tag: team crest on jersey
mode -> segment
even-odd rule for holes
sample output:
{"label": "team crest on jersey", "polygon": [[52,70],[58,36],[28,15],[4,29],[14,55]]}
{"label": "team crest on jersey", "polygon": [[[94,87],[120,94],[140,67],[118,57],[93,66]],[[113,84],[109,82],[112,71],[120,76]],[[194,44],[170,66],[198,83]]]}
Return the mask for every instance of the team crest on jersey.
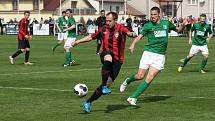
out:
{"label": "team crest on jersey", "polygon": [[206,28],[204,28],[204,31],[206,31]]}
{"label": "team crest on jersey", "polygon": [[167,25],[163,25],[163,29],[167,29]]}
{"label": "team crest on jersey", "polygon": [[119,32],[116,32],[115,35],[116,38],[120,37],[119,36]]}

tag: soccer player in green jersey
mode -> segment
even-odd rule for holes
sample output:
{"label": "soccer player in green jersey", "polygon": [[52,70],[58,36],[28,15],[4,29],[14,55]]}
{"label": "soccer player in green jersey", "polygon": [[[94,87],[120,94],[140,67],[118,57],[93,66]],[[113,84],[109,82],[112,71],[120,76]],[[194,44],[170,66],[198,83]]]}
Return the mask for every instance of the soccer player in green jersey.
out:
{"label": "soccer player in green jersey", "polygon": [[68,37],[67,32],[63,32],[63,28],[64,30],[67,26],[66,13],[66,11],[62,11],[62,16],[58,18],[58,22],[57,26],[58,30],[58,40],[59,40],[56,45],[52,48],[53,54],[55,50],[58,46],[60,46],[62,42],[67,40],[67,35]]}
{"label": "soccer player in green jersey", "polygon": [[[207,63],[209,53],[208,51],[207,42],[208,44],[213,35],[212,32],[211,27],[205,23],[206,17],[206,15],[205,14],[201,14],[200,17],[200,21],[196,23],[194,23],[192,27],[190,32],[189,33],[189,44],[192,45],[189,53],[187,57],[183,60],[183,64],[178,68],[178,72],[181,72],[186,65],[191,59],[193,57],[199,52],[201,52],[203,56],[202,64],[201,65],[200,69],[200,73],[206,73],[204,69]],[[194,32],[194,36],[192,40],[192,32]],[[208,35],[209,33],[209,37]]]}
{"label": "soccer player in green jersey", "polygon": [[75,43],[76,37],[76,23],[74,17],[72,15],[72,11],[71,9],[67,9],[66,11],[66,15],[68,18],[68,28],[64,29],[63,28],[63,32],[69,31],[68,32],[68,37],[66,41],[65,40],[64,48],[66,52],[65,60],[64,63],[64,67],[71,65],[73,62],[74,64],[73,56],[71,52],[71,47],[72,47],[71,45],[74,41]]}
{"label": "soccer player in green jersey", "polygon": [[177,27],[172,23],[167,20],[161,20],[160,17],[160,9],[157,7],[152,7],[150,11],[151,17],[151,21],[145,24],[139,36],[135,38],[129,48],[130,52],[133,54],[136,43],[141,40],[142,37],[145,36],[148,38],[148,42],[144,47],[144,53],[143,51],[142,57],[139,64],[139,68],[137,74],[132,75],[125,79],[121,85],[120,88],[120,92],[124,92],[126,88],[130,83],[135,81],[137,80],[141,80],[146,76],[145,80],[143,80],[143,81],[133,94],[127,99],[127,102],[131,105],[136,105],[137,98],[143,93],[161,70],[164,69],[165,57],[168,41],[168,33],[171,29],[177,32],[181,32],[185,26],[186,22],[184,19],[182,26],[178,27]]}

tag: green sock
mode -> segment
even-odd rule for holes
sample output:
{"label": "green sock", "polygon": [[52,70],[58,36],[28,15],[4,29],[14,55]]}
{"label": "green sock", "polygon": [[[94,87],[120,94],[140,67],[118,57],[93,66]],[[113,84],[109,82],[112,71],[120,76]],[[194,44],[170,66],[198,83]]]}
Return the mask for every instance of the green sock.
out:
{"label": "green sock", "polygon": [[186,66],[186,65],[189,61],[191,58],[187,58],[187,56],[184,60],[183,64],[181,65],[182,67]]}
{"label": "green sock", "polygon": [[61,45],[61,43],[57,43],[53,48],[53,50],[54,52],[56,48]]}
{"label": "green sock", "polygon": [[69,60],[71,63],[73,59],[73,56],[71,52],[70,51]]}
{"label": "green sock", "polygon": [[202,71],[205,67],[207,63],[207,59],[203,59],[201,65],[201,69]]}
{"label": "green sock", "polygon": [[149,82],[148,84],[146,80],[143,80],[145,81],[140,84],[140,85],[132,95],[133,96],[129,96],[132,98],[136,98],[140,96],[147,88],[149,86]]}
{"label": "green sock", "polygon": [[126,78],[126,83],[129,84],[137,79],[135,79],[135,74],[133,75],[129,76],[131,77]]}
{"label": "green sock", "polygon": [[70,56],[70,52],[66,52],[65,60],[64,63],[65,65],[69,64]]}

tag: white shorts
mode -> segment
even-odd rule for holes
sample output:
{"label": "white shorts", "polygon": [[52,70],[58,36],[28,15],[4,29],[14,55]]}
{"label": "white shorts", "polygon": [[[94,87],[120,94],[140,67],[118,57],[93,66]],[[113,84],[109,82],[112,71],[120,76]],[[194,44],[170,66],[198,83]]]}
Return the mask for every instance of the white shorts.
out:
{"label": "white shorts", "polygon": [[164,69],[165,59],[165,55],[155,53],[147,51],[144,51],[141,58],[139,66],[139,68],[144,69],[150,69],[148,68],[153,67],[159,70],[160,70]]}
{"label": "white shorts", "polygon": [[202,54],[209,54],[208,48],[207,45],[201,46],[192,45],[192,46],[189,53],[191,55],[196,55],[200,52],[202,52]]}
{"label": "white shorts", "polygon": [[64,33],[58,33],[58,40],[63,41],[61,40],[66,40],[68,35],[68,33],[66,32]]}
{"label": "white shorts", "polygon": [[68,37],[66,41],[65,40],[64,48],[71,48],[72,46],[71,45],[74,41],[75,43],[76,38],[74,38]]}

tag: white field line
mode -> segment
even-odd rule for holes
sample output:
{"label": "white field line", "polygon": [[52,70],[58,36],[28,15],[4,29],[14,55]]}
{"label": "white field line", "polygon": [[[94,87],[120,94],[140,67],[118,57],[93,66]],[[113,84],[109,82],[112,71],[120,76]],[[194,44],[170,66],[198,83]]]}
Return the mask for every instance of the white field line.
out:
{"label": "white field line", "polygon": [[[0,74],[0,76],[6,76],[19,75],[23,75],[36,74],[40,74],[53,73],[57,73],[70,72],[74,72],[89,71],[97,71],[101,69],[102,68],[84,68],[86,69],[82,69],[70,70],[66,70],[52,71],[46,71],[32,72],[27,72],[13,73],[6,73]],[[133,69],[138,68],[138,66],[135,66],[131,67],[122,67],[122,69]],[[200,63],[190,63],[188,64],[195,65]],[[178,66],[180,64],[173,64]],[[211,64],[215,63],[215,62],[211,62]]]}
{"label": "white field line", "polygon": [[[63,92],[71,92],[74,90],[69,90],[55,89],[51,89],[37,88],[33,88],[19,87],[6,87],[0,86],[0,89],[4,89],[19,90],[25,90],[29,91],[27,90],[34,91],[48,91]],[[186,97],[184,98],[195,99],[202,99],[211,100],[215,100],[215,98],[211,97]],[[178,96],[164,95],[160,95],[148,94],[144,96],[147,97],[154,97],[158,96],[165,97],[176,97]],[[111,94],[117,95],[128,94],[126,93],[115,93],[117,92]],[[92,92],[94,91],[90,91],[88,92]]]}

